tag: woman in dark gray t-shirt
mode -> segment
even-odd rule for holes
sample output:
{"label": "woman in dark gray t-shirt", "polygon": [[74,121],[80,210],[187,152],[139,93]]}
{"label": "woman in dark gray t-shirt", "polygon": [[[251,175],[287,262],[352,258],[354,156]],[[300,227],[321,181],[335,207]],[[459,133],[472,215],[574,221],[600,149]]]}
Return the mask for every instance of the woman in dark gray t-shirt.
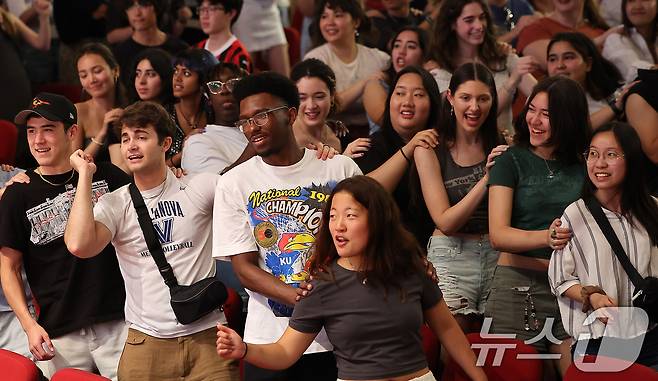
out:
{"label": "woman in dark gray t-shirt", "polygon": [[330,205],[323,213],[323,223],[317,237],[315,251],[310,262],[310,272],[315,275],[313,291],[296,305],[288,327],[277,343],[247,345],[234,330],[218,325],[217,351],[221,357],[245,360],[261,368],[274,369],[286,369],[297,361],[323,327],[326,331],[336,354],[339,379],[362,380],[430,381],[435,380],[426,363],[420,332],[423,322],[427,322],[440,341],[452,343],[445,349],[473,380],[487,380],[484,372],[476,366],[476,359],[466,338],[450,312],[437,285],[427,277],[422,263],[423,253],[413,236],[402,227],[398,210],[393,199],[376,181],[364,176],[357,176],[341,181],[330,195]]}

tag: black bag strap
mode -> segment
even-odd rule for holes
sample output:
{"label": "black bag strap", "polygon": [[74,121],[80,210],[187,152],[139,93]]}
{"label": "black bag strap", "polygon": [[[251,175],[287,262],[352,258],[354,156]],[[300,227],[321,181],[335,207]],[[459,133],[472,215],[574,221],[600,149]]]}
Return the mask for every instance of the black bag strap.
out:
{"label": "black bag strap", "polygon": [[156,264],[162,277],[169,288],[173,288],[179,285],[172,268],[166,259],[161,245],[156,236],[156,232],[144,201],[139,191],[134,183],[130,183],[129,188],[130,194],[136,211],[138,216],[138,220],[150,253]]}
{"label": "black bag strap", "polygon": [[638,288],[643,278],[637,270],[631,263],[617,236],[604,213],[599,202],[592,195],[584,200],[587,207],[612,248],[615,254],[634,286]]}

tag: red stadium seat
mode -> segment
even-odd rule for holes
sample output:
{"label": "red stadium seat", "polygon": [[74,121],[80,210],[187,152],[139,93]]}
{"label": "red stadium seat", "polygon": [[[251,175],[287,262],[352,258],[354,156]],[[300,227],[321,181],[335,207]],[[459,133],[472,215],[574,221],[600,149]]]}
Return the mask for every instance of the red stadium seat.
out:
{"label": "red stadium seat", "polygon": [[625,381],[629,380],[654,381],[658,381],[658,373],[652,369],[638,364],[630,364],[623,360],[591,356],[587,355],[583,360],[584,365],[591,364],[593,369],[601,369],[605,367],[610,369],[610,367],[618,369],[627,368],[623,370],[610,372],[596,371],[588,371],[580,370],[573,362],[569,367],[563,380],[566,381]]}
{"label": "red stadium seat", "polygon": [[0,379],[4,380],[19,381],[37,381],[39,378],[39,372],[33,361],[21,355],[4,349],[0,349]]}
{"label": "red stadium seat", "polygon": [[291,67],[301,60],[300,54],[301,42],[300,32],[292,27],[285,27],[284,30],[285,34],[288,44],[288,52],[290,64]]}
{"label": "red stadium seat", "polygon": [[61,95],[66,97],[73,103],[79,103],[82,99],[82,87],[79,85],[73,85],[61,83],[49,83],[39,86],[37,93],[42,92],[48,92]]}
{"label": "red stadium seat", "polygon": [[50,381],[112,381],[105,377],[101,376],[81,370],[70,368],[59,369],[51,378]]}
{"label": "red stadium seat", "polygon": [[427,361],[429,369],[435,374],[438,374],[438,367],[440,359],[439,357],[440,353],[440,345],[438,340],[429,326],[423,325],[421,329],[421,335],[423,343],[423,349],[426,356]]}
{"label": "red stadium seat", "polygon": [[[542,359],[530,359],[526,358],[522,359],[517,358],[518,355],[534,356],[538,354],[537,350],[530,345],[526,344],[521,340],[516,339],[482,338],[479,333],[474,333],[466,335],[477,357],[480,352],[488,347],[486,358],[484,362],[483,369],[487,376],[489,381],[541,381],[543,376],[542,363]],[[454,361],[450,359],[446,367],[442,381],[465,381],[470,379]],[[500,357],[502,351],[502,359],[497,359],[496,353]],[[496,364],[496,360],[502,360],[500,364]],[[497,345],[499,349],[495,349]]]}
{"label": "red stadium seat", "polygon": [[18,130],[16,126],[11,122],[6,120],[0,120],[0,164],[14,164],[18,134]]}

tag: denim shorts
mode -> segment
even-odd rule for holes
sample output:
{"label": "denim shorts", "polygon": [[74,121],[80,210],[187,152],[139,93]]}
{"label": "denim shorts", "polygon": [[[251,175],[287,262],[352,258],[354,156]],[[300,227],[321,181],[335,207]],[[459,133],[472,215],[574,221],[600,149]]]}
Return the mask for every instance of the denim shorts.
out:
{"label": "denim shorts", "polygon": [[487,299],[499,253],[491,247],[488,235],[483,235],[478,239],[457,237],[453,236],[431,236],[428,245],[428,259],[436,269],[440,288],[443,293],[443,297],[453,314],[484,314]]}
{"label": "denim shorts", "polygon": [[[561,315],[556,298],[551,292],[546,271],[539,271],[506,266],[496,266],[485,315],[492,318],[490,333],[515,334],[515,338],[534,346],[541,353],[547,353],[551,344],[557,344],[562,340],[571,338],[562,325]],[[549,318],[553,320],[549,327],[550,337],[544,334],[544,328]]]}

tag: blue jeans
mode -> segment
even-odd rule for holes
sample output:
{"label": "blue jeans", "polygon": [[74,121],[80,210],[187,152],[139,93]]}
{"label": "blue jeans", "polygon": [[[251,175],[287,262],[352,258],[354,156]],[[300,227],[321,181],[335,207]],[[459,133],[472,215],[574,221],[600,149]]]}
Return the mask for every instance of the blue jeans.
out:
{"label": "blue jeans", "polygon": [[472,313],[483,314],[485,309],[487,299],[499,253],[491,247],[488,235],[481,235],[479,239],[450,236],[431,236],[428,245],[428,259],[436,269],[439,280],[439,286],[443,293],[443,297],[453,314],[468,314]]}

